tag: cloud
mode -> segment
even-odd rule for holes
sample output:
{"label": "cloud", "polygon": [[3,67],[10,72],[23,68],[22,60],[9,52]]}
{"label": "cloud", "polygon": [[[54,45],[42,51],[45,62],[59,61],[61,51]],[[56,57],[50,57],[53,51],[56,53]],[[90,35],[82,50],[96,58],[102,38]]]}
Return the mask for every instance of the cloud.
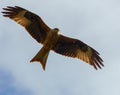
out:
{"label": "cloud", "polygon": [[[28,35],[26,31],[20,26],[14,22],[6,18],[0,17],[1,20],[0,25],[1,25],[0,30],[0,58],[1,56],[0,63],[0,68],[2,69],[0,73],[0,80],[2,80],[2,87],[4,87],[8,84],[9,93],[13,95],[17,94],[18,95],[22,93],[22,95],[28,93],[32,95],[49,95],[47,94],[56,95],[81,95],[79,94],[86,95],[120,95],[119,87],[120,89],[119,82],[120,77],[119,71],[120,73],[119,66],[120,68],[119,61],[119,50],[120,46],[119,43],[120,37],[119,39],[120,32],[119,34],[120,29],[119,24],[120,26],[120,12],[119,1],[115,0],[106,0],[102,1],[96,0],[78,0],[74,1],[70,0],[58,1],[55,0],[51,1],[37,1],[37,3],[33,0],[28,2],[24,1],[13,0],[10,2],[7,0],[0,4],[0,8],[6,7],[6,5],[11,5],[13,6],[18,5],[30,10],[40,15],[47,24],[48,25],[53,28],[56,27],[60,28],[62,34],[64,34],[68,36],[77,38],[85,42],[89,45],[93,47],[100,52],[101,55],[104,60],[105,67],[101,70],[95,71],[92,67],[87,64],[85,64],[81,61],[74,59],[69,58],[56,54],[52,54],[55,52],[51,52],[47,62],[47,67],[44,73],[38,63],[29,64],[30,59],[38,52],[42,45],[40,45]],[[2,93],[6,93],[6,90],[2,90]]]}
{"label": "cloud", "polygon": [[6,94],[13,95],[17,95],[15,94],[19,95],[23,94],[21,95],[27,95],[25,94],[33,95],[29,93],[31,92],[27,90],[28,89],[17,87],[15,85],[16,81],[15,80],[12,76],[11,73],[6,70],[2,70],[4,69],[0,70],[0,94],[3,95],[8,95]]}

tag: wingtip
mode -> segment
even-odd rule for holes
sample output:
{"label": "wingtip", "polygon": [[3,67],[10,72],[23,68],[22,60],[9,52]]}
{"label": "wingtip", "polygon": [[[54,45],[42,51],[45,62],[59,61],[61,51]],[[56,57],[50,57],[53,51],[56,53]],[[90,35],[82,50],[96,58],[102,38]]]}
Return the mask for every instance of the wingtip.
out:
{"label": "wingtip", "polygon": [[[100,64],[95,64],[91,65],[93,66],[95,70],[102,69],[103,66],[104,68],[104,64],[102,63],[98,63]],[[96,67],[96,65],[97,65],[97,66]]]}
{"label": "wingtip", "polygon": [[4,10],[6,10],[6,8],[1,8]]}

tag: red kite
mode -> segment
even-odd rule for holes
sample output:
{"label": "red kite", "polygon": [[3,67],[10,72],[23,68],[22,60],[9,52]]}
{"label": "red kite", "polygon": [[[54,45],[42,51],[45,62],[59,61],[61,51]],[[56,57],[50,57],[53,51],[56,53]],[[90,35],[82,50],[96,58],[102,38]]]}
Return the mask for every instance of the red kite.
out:
{"label": "red kite", "polygon": [[80,59],[87,63],[91,65],[96,69],[100,68],[100,70],[103,65],[103,61],[99,55],[99,54],[96,50],[79,40],[64,36],[64,35],[59,34],[59,29],[57,28],[52,29],[46,25],[42,19],[37,15],[23,8],[17,6],[13,7],[8,6],[7,8],[3,8],[4,12],[2,12],[4,17],[8,17],[24,27],[28,32],[37,42],[42,44],[43,46],[42,48],[30,62],[32,62],[37,61],[41,63],[43,70],[45,70],[46,63],[50,50],[52,50],[57,53],[61,54],[65,56],[76,58]]}

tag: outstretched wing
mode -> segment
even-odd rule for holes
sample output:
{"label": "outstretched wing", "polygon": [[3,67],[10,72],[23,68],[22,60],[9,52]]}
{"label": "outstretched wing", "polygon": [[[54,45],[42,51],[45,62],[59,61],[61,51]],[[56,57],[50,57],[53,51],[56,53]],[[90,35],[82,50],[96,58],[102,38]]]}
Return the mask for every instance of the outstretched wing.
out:
{"label": "outstretched wing", "polygon": [[80,41],[81,40],[74,39],[67,37],[66,37],[62,35],[61,34],[56,44],[53,48],[52,50],[55,51],[55,52],[66,56],[80,59],[93,66],[94,66],[95,69],[100,68],[101,70],[101,66],[104,66],[102,62],[104,61],[100,58],[100,57],[98,52],[86,44]]}
{"label": "outstretched wing", "polygon": [[6,11],[2,12],[4,15],[2,16],[8,17],[13,20],[16,21],[16,22],[24,27],[32,37],[36,39],[39,43],[43,43],[43,42],[45,39],[47,34],[50,30],[50,29],[42,20],[39,16],[23,8],[17,6],[13,7],[7,6],[9,7],[5,8],[2,9]]}

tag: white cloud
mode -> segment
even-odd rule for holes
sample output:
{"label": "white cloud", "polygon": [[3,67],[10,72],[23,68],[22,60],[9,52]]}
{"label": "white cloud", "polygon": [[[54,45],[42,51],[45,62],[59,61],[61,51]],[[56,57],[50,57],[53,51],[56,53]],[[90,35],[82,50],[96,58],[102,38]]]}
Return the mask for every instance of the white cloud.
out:
{"label": "white cloud", "polygon": [[103,1],[97,0],[75,0],[77,1],[70,0],[58,1],[54,0],[50,1],[36,1],[32,0],[28,2],[24,1],[13,0],[10,2],[7,0],[0,4],[0,8],[6,7],[8,4],[13,6],[18,5],[30,10],[37,14],[41,16],[50,27],[56,27],[60,28],[61,32],[66,35],[77,38],[85,42],[93,47],[100,52],[101,55],[104,60],[105,67],[101,70],[96,71],[89,65],[85,64],[81,61],[75,59],[71,59],[51,52],[47,62],[47,67],[44,73],[38,63],[29,64],[29,61],[41,47],[37,42],[30,37],[22,27],[18,25],[14,22],[6,18],[0,17],[1,20],[0,25],[1,25],[0,30],[0,53],[1,51],[0,58],[1,56],[0,63],[0,67],[5,69],[6,71],[10,71],[15,79],[15,84],[16,88],[21,89],[27,89],[33,92],[33,95],[49,95],[47,94],[56,95],[81,95],[79,94],[86,95],[120,95],[119,87],[120,89],[119,82],[119,66],[120,68],[119,61],[119,52],[120,44],[119,46],[120,26],[119,28],[120,22],[120,12],[119,1],[115,0],[101,0]]}

